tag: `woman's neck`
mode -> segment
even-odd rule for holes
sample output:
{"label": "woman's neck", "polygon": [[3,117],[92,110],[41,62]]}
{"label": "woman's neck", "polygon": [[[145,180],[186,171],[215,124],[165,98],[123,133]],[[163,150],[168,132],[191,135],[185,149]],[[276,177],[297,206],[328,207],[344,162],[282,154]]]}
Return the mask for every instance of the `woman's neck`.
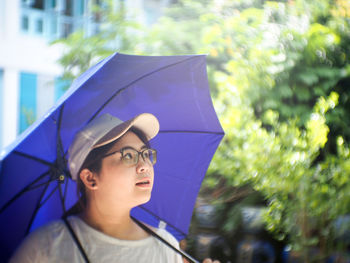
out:
{"label": "woman's neck", "polygon": [[108,213],[104,213],[93,207],[89,205],[87,205],[84,211],[80,214],[80,218],[90,226],[99,231],[105,234],[119,239],[126,240],[138,240],[143,239],[149,236],[146,232],[139,227],[130,217],[130,210],[121,210],[116,213],[112,213],[111,214],[109,210]]}

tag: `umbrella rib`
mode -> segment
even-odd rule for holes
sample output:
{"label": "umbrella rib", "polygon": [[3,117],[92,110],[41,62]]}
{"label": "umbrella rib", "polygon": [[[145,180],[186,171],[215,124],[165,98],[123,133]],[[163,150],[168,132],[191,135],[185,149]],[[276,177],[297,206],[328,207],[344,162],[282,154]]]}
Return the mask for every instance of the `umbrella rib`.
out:
{"label": "umbrella rib", "polygon": [[64,202],[64,196],[62,191],[61,184],[59,184],[58,187],[60,195],[59,195],[63,211],[63,214],[67,213],[66,212],[66,210]]}
{"label": "umbrella rib", "polygon": [[69,180],[66,180],[65,189],[64,188],[63,202],[63,207],[65,212],[66,212],[65,203],[64,202],[66,199],[67,194],[68,190],[68,188]]}
{"label": "umbrella rib", "polygon": [[[57,189],[58,187],[59,189],[59,184],[58,184],[42,202],[41,199],[42,201],[42,197],[40,198],[40,202],[38,204],[38,209],[45,204],[48,199],[52,196]],[[46,186],[45,189],[47,188]]]}
{"label": "umbrella rib", "polygon": [[61,130],[62,118],[64,106],[64,103],[60,109],[59,115],[57,128],[56,135],[56,152],[57,158],[56,156],[56,161],[59,167],[63,170],[65,165],[65,156],[63,148],[61,136],[60,134]]}
{"label": "umbrella rib", "polygon": [[173,225],[169,223],[164,220],[157,215],[153,213],[153,212],[141,205],[142,206],[138,206],[142,209],[156,218],[161,221],[167,222],[166,223],[166,224],[170,226],[170,227],[174,229],[180,233],[184,236],[186,236],[186,234],[184,233],[176,227]]}
{"label": "umbrella rib", "polygon": [[1,207],[0,212],[1,213],[11,204],[18,199],[21,195],[30,190],[32,190],[41,186],[45,184],[48,184],[48,182],[42,183],[38,185],[35,185],[35,183],[36,183],[41,180],[41,179],[49,174],[49,170],[41,175],[36,179],[28,185],[26,186],[12,198],[6,203]]}
{"label": "umbrella rib", "polygon": [[49,185],[50,184],[46,184],[46,185],[40,196],[40,197],[37,203],[34,211],[27,227],[25,234],[26,235],[28,234],[34,220],[36,215],[37,214],[39,210],[44,204],[52,195],[57,188],[58,186],[55,187],[44,201],[42,201],[43,198]]}
{"label": "umbrella rib", "polygon": [[56,179],[51,179],[43,183],[36,185],[33,186],[28,188],[26,191],[35,189],[47,184],[55,180]]}
{"label": "umbrella rib", "polygon": [[21,152],[17,151],[13,151],[13,153],[14,153],[21,156],[28,158],[41,163],[50,167],[51,167],[55,166],[51,163],[42,159],[28,154]]}
{"label": "umbrella rib", "polygon": [[89,120],[88,122],[92,121],[104,108],[112,100],[123,91],[132,85],[141,80],[155,73],[168,68],[187,61],[193,59],[197,58],[197,56],[192,56],[190,57],[185,59],[162,67],[155,70],[146,74],[141,76],[130,83],[123,87],[117,91],[103,104],[101,106],[96,112]]}

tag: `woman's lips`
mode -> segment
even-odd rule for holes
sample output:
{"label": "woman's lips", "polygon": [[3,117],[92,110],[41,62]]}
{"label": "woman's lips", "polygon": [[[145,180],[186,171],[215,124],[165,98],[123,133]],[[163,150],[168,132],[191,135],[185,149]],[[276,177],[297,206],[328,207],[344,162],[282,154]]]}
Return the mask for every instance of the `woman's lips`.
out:
{"label": "woman's lips", "polygon": [[141,188],[149,188],[151,187],[151,183],[150,180],[143,180],[138,182],[137,181],[136,186],[137,186]]}

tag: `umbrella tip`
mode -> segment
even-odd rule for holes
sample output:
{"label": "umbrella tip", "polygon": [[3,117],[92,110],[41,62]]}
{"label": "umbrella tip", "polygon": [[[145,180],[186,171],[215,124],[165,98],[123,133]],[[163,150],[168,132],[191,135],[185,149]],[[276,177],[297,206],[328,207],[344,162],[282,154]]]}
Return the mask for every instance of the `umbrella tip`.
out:
{"label": "umbrella tip", "polygon": [[5,149],[1,150],[0,155],[0,160],[3,159],[4,155],[5,157],[6,151],[4,150]]}

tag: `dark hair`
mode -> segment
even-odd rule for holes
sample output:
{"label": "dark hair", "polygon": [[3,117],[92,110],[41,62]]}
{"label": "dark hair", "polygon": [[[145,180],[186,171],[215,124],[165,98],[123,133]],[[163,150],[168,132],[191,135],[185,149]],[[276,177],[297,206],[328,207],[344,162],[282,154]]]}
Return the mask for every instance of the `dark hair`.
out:
{"label": "dark hair", "polygon": [[[78,173],[77,184],[77,188],[78,202],[69,209],[64,215],[64,217],[82,212],[85,208],[87,199],[86,198],[86,191],[85,186],[80,177],[80,173],[83,169],[87,169],[94,173],[99,174],[101,170],[102,166],[102,160],[104,156],[123,136],[107,144],[100,147],[94,149],[90,151],[88,155],[84,161]],[[146,145],[146,147],[150,148],[150,144],[145,133],[137,127],[132,126],[128,131],[130,131],[137,135],[140,140]]]}

